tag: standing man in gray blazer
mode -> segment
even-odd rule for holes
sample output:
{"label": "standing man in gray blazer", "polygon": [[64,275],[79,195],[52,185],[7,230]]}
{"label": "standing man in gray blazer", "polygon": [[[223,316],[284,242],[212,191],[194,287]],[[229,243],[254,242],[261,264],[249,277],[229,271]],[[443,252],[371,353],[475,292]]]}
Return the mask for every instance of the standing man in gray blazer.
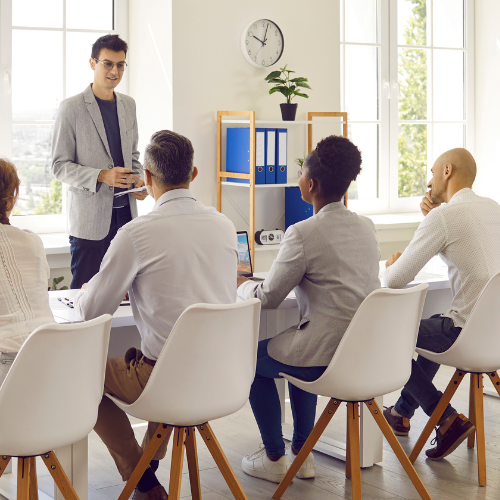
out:
{"label": "standing man in gray blazer", "polygon": [[92,46],[90,65],[94,73],[94,81],[82,93],[64,100],[60,106],[55,124],[52,144],[53,174],[60,181],[69,184],[68,207],[72,279],[71,288],[79,288],[93,277],[99,270],[102,259],[118,229],[137,216],[136,199],[143,200],[147,195],[146,191],[115,197],[118,193],[134,187],[144,186],[138,148],[138,132],[135,102],[131,97],[114,92],[114,88],[120,83],[127,64],[125,60],[128,46],[118,35],[106,35],[99,38]]}

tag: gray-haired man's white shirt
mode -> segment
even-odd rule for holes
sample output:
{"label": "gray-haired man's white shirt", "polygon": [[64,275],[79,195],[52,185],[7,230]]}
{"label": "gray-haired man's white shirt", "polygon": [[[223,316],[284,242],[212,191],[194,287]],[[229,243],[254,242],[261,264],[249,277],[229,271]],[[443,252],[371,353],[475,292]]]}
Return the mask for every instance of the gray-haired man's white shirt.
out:
{"label": "gray-haired man's white shirt", "polygon": [[75,308],[83,319],[88,320],[106,313],[113,314],[128,290],[136,325],[142,338],[141,351],[150,359],[156,360],[179,315],[189,306],[196,303],[226,304],[235,302],[238,252],[236,231],[231,221],[212,207],[207,207],[195,200],[188,189],[175,189],[164,194],[158,199],[151,213],[137,218],[122,227],[113,240],[104,258],[99,272],[75,298]]}
{"label": "gray-haired man's white shirt", "polygon": [[428,213],[416,231],[414,237],[399,259],[392,265],[387,268],[382,277],[382,283],[389,288],[402,288],[412,281],[425,264],[438,253],[448,267],[448,271],[453,299],[450,308],[443,315],[452,319],[456,327],[463,328],[480,294],[491,277],[500,271],[500,205],[492,199],[478,196],[468,187],[457,192],[448,203],[435,208]]}

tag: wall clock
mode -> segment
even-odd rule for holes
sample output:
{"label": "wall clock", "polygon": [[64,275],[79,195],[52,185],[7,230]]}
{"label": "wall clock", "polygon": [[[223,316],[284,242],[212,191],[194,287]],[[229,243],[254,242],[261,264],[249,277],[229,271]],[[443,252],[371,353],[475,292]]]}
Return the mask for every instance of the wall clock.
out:
{"label": "wall clock", "polygon": [[261,67],[268,67],[273,65],[281,58],[284,47],[284,38],[282,32],[276,23],[267,19],[261,19],[250,22],[243,31],[241,39],[241,49],[246,60],[254,66]]}

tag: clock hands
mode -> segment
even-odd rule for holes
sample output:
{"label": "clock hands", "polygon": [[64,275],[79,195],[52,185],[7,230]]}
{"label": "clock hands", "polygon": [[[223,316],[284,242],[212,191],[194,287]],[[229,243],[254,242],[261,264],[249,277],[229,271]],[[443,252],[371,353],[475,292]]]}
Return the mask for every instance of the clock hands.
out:
{"label": "clock hands", "polygon": [[266,45],[265,42],[264,40],[264,42],[258,38],[253,35],[253,38],[257,39],[258,41],[262,43],[262,45]]}
{"label": "clock hands", "polygon": [[267,23],[266,29],[264,37],[264,42],[268,41],[267,40],[267,31],[269,27],[269,23]]}

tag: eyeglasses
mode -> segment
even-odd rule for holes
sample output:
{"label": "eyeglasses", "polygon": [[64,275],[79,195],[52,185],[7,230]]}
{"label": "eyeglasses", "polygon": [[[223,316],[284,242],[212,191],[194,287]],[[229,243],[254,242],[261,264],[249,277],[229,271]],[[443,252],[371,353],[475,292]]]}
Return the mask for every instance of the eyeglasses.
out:
{"label": "eyeglasses", "polygon": [[[104,67],[107,71],[111,71],[114,67],[115,63],[108,61],[103,61],[99,60],[96,58],[94,58],[96,62],[100,62]],[[116,63],[116,65],[118,72],[124,72],[127,66],[127,62],[118,62],[120,63]]]}

